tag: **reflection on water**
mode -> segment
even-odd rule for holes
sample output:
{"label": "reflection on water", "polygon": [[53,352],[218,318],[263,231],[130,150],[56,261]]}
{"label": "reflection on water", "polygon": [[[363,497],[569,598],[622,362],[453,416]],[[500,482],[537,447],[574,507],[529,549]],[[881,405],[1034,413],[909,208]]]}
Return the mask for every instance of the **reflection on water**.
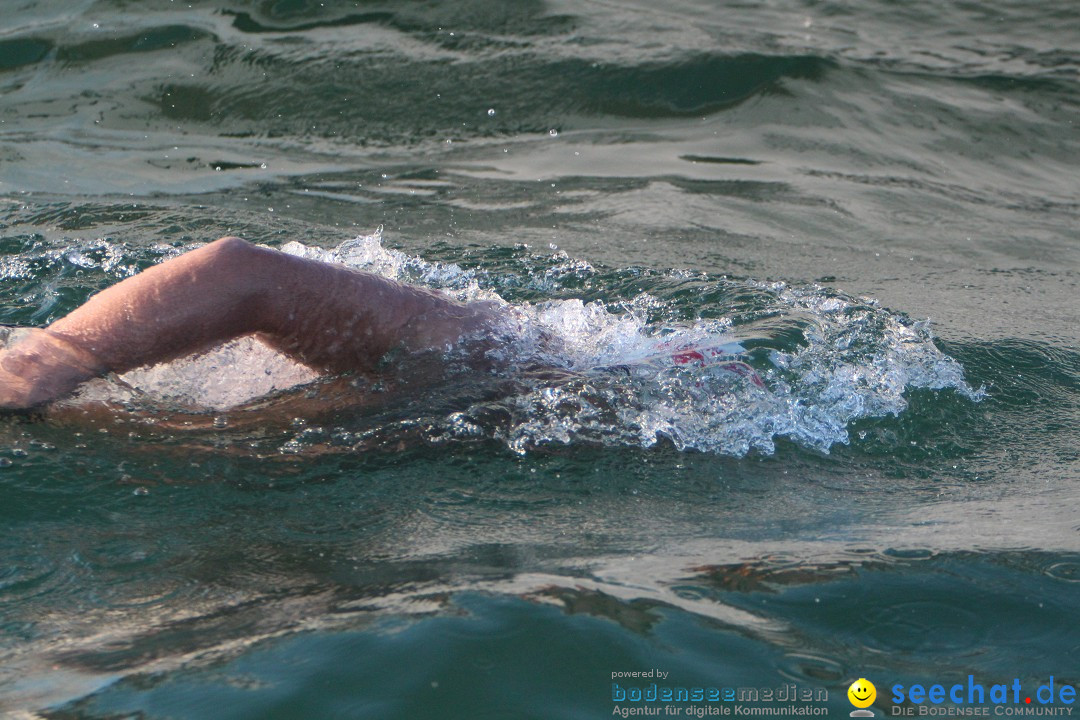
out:
{"label": "reflection on water", "polygon": [[[298,642],[314,672],[330,672],[329,652],[341,641],[368,646],[347,675],[373,702],[404,702],[396,687],[382,687],[372,676],[379,657],[395,656],[418,641],[438,643],[448,655],[422,653],[419,662],[441,664],[460,653],[492,671],[496,666],[483,658],[515,652],[534,633],[528,628],[539,621],[556,635],[590,639],[581,647],[600,666],[634,647],[626,662],[675,666],[678,684],[710,677],[747,677],[743,664],[775,664],[783,678],[842,695],[852,674],[867,666],[897,682],[920,677],[929,663],[943,677],[1012,675],[1021,661],[1025,679],[1053,674],[1064,684],[1080,681],[1057,663],[1075,653],[1080,634],[1060,627],[1059,619],[1072,605],[1072,586],[1052,572],[1069,554],[1023,551],[978,552],[909,550],[821,552],[825,547],[776,545],[767,555],[747,557],[752,544],[709,542],[677,555],[561,557],[555,573],[555,557],[537,564],[509,546],[473,549],[468,557],[437,555],[375,567],[369,558],[314,558],[256,591],[235,575],[222,587],[188,595],[182,607],[170,601],[133,608],[102,608],[83,615],[49,612],[38,617],[39,632],[23,653],[8,655],[8,698],[47,704],[114,683],[106,691],[70,706],[72,710],[106,714],[160,692],[182,693],[189,682],[207,683],[206,675],[244,676],[241,688],[269,690],[283,683],[276,668]],[[746,655],[712,654],[703,666],[682,656],[669,642],[689,624],[713,643],[742,648]],[[496,703],[500,690],[481,675],[463,680],[472,696]],[[592,709],[603,707],[602,697],[582,691],[576,703]],[[996,602],[976,609],[969,598],[991,588]],[[255,550],[242,564],[268,566]],[[1012,649],[1007,659],[991,651],[1004,644]],[[551,640],[530,647],[547,653]],[[485,645],[482,653],[469,648],[477,640]]]}

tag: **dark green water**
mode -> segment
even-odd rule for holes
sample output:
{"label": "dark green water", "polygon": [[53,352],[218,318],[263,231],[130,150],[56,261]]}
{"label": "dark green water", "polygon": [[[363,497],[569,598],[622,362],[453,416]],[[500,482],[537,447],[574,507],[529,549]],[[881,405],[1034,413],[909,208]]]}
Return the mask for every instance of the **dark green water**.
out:
{"label": "dark green water", "polygon": [[[1080,356],[1078,352],[1080,17],[1072,1],[942,3],[326,2],[207,3],[3,0],[0,27],[0,323],[42,326],[135,270],[225,234],[382,272],[468,297],[501,297],[526,331],[550,331],[565,342],[553,360],[566,374],[473,378],[359,407],[296,413],[291,401],[326,387],[317,383],[236,410],[228,405],[308,377],[247,345],[87,388],[79,407],[0,421],[0,715],[22,718],[588,718],[612,716],[612,672],[662,669],[670,686],[826,689],[830,716],[847,716],[847,685],[862,676],[877,684],[876,715],[892,713],[892,685],[967,683],[1080,684]],[[669,370],[636,377],[587,370],[632,359],[659,337],[740,339],[766,388],[722,372]]]}

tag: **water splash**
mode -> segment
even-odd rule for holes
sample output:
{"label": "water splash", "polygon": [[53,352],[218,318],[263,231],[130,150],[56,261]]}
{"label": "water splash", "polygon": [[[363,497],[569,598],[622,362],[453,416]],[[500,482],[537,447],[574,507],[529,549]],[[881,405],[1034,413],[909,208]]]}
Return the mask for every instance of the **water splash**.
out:
{"label": "water splash", "polygon": [[[848,427],[858,419],[900,414],[907,406],[906,393],[917,388],[952,390],[974,401],[983,395],[966,384],[960,364],[937,349],[927,322],[916,322],[878,307],[875,301],[850,297],[831,289],[693,275],[683,272],[601,271],[560,251],[543,257],[517,253],[515,263],[479,263],[471,270],[454,263],[432,262],[382,246],[381,229],[326,250],[290,241],[281,250],[302,257],[333,263],[443,290],[463,301],[491,300],[500,304],[509,329],[505,344],[496,351],[512,388],[496,400],[466,399],[449,413],[441,406],[417,410],[407,418],[376,419],[377,428],[345,428],[336,435],[347,445],[372,436],[418,435],[431,442],[495,438],[517,453],[552,444],[587,443],[647,447],[666,441],[679,448],[741,456],[751,452],[772,453],[780,436],[822,452],[849,440]],[[218,411],[317,379],[313,372],[245,337],[203,355],[127,373],[118,382],[85,390],[82,397],[135,396]],[[721,348],[738,364],[657,362],[682,348]],[[529,301],[518,298],[541,292],[549,297],[572,293],[586,279],[595,286],[591,302],[576,298]],[[636,293],[620,298],[629,275],[637,281]],[[290,444],[290,452],[302,451],[307,436]],[[725,308],[722,298],[742,298]],[[689,284],[695,292],[669,290]]]}
{"label": "water splash", "polygon": [[279,353],[252,337],[239,338],[203,354],[182,358],[172,362],[134,370],[123,374],[113,385],[99,385],[96,390],[100,399],[132,401],[147,400],[196,411],[205,410],[222,410],[237,406],[257,398],[313,382],[318,378],[317,373]]}
{"label": "water splash", "polygon": [[[983,395],[966,384],[960,364],[937,349],[927,322],[916,322],[878,307],[874,301],[857,299],[823,288],[704,278],[696,297],[753,295],[753,305],[741,308],[743,317],[795,317],[796,338],[789,331],[758,334],[742,358],[753,365],[764,380],[764,388],[722,367],[651,366],[643,362],[661,347],[724,346],[734,352],[740,347],[732,344],[740,330],[729,316],[715,317],[717,307],[690,307],[693,298],[665,299],[644,291],[626,300],[553,300],[504,306],[516,324],[517,340],[510,351],[526,361],[567,370],[557,381],[545,378],[495,405],[486,403],[432,423],[428,439],[496,437],[517,453],[544,445],[582,442],[649,447],[665,439],[676,447],[741,456],[752,451],[773,453],[777,436],[826,453],[834,444],[849,442],[848,426],[858,419],[900,414],[907,407],[906,392],[916,388],[951,389],[974,401]],[[615,285],[592,267],[559,251],[548,257],[526,259],[523,268],[491,274],[428,261],[383,248],[378,235],[351,240],[327,252],[292,243],[287,250],[449,290],[463,300],[500,298],[489,287],[503,292],[525,288],[556,294],[586,278]],[[655,289],[683,274],[657,274]],[[597,371],[622,366],[636,372]]]}

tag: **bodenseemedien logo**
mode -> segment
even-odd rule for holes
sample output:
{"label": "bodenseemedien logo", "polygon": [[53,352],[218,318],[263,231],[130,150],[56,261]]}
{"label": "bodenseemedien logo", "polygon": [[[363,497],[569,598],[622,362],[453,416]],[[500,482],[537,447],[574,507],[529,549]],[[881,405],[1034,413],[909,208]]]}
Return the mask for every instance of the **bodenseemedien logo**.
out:
{"label": "bodenseemedien logo", "polygon": [[860,678],[849,686],[847,695],[850,702],[856,709],[850,713],[850,717],[874,717],[874,711],[867,709],[874,701],[876,697],[876,687],[868,680],[864,678]]}

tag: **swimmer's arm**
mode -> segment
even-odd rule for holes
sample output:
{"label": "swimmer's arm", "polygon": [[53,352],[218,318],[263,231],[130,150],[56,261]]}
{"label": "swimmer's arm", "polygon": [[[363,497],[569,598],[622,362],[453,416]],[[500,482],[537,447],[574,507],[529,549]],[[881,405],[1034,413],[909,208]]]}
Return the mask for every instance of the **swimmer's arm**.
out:
{"label": "swimmer's arm", "polygon": [[83,381],[107,372],[122,372],[204,350],[232,338],[252,333],[292,357],[320,371],[369,370],[393,346],[420,350],[453,344],[460,336],[483,330],[490,321],[490,310],[456,302],[436,292],[404,285],[381,277],[248,244],[237,238],[225,238],[153,267],[95,295],[82,306],[45,329],[36,331],[0,355],[0,408],[31,407],[65,395]]}

